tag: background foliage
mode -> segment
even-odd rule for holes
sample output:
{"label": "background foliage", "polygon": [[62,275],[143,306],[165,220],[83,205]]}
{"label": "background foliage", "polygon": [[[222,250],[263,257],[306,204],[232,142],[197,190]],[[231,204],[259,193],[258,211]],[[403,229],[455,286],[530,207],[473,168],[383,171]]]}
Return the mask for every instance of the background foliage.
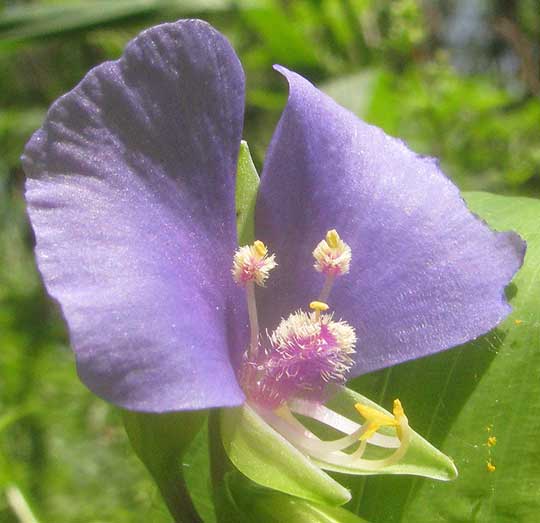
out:
{"label": "background foliage", "polygon": [[[85,390],[77,379],[64,328],[56,310],[44,295],[31,254],[32,241],[21,199],[23,178],[18,159],[24,144],[53,100],[74,86],[91,66],[119,55],[126,42],[146,26],[183,17],[203,17],[227,35],[237,50],[247,73],[248,89],[245,135],[259,168],[286,95],[284,82],[270,67],[279,62],[309,77],[344,105],[391,134],[402,137],[418,152],[439,157],[445,172],[465,190],[485,190],[509,195],[538,196],[540,185],[540,9],[537,0],[425,0],[132,0],[44,1],[3,1],[0,17],[0,522],[169,522],[169,516],[153,484],[129,448],[119,414]],[[507,327],[477,344],[476,356],[460,362],[457,351],[392,370],[392,379],[381,373],[360,379],[355,388],[385,401],[397,392],[420,407],[416,428],[466,465],[474,462],[474,471],[450,486],[403,478],[370,478],[351,481],[356,500],[347,508],[373,522],[408,521],[458,521],[534,521],[522,505],[538,510],[538,484],[529,479],[540,474],[534,422],[509,434],[499,455],[512,480],[502,474],[488,478],[480,472],[486,458],[484,421],[504,427],[498,406],[481,400],[503,382],[502,405],[513,410],[515,398],[520,397],[519,418],[527,420],[527,390],[508,377],[508,351],[531,342],[513,371],[538,368],[538,328],[533,316],[519,335]],[[511,204],[497,200],[494,226],[519,227],[532,234],[538,210],[523,199]],[[536,266],[530,266],[517,298],[518,311],[536,304],[532,291]],[[419,372],[432,378],[425,386],[439,392],[436,405],[419,395],[418,383],[410,380]],[[489,214],[490,207],[479,197],[471,197],[476,210]],[[511,218],[516,206],[529,209],[513,222]],[[472,425],[478,433],[474,438],[465,430]],[[513,457],[520,456],[520,465],[512,470]],[[195,463],[184,463],[186,477]],[[454,369],[452,382],[446,372],[450,364]],[[437,512],[424,512],[433,503]],[[461,392],[463,401],[451,399]],[[517,442],[519,454],[511,454]]]}

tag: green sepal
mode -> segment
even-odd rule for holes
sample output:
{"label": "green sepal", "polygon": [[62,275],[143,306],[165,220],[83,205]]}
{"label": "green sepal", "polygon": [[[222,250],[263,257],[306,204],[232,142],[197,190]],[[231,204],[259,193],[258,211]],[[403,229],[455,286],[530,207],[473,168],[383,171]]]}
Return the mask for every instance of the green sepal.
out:
{"label": "green sepal", "polygon": [[249,405],[233,409],[223,409],[221,416],[221,431],[223,444],[227,455],[236,468],[255,483],[295,496],[324,504],[341,505],[350,500],[350,492],[334,480],[264,421]]}
{"label": "green sepal", "polygon": [[229,494],[229,498],[234,505],[235,509],[234,523],[251,523],[255,521],[263,523],[367,523],[366,521],[343,508],[316,503],[257,486],[236,472],[228,474],[227,481],[227,486]]}
{"label": "green sepal", "polygon": [[[395,464],[379,469],[373,469],[351,466],[338,466],[313,459],[313,462],[326,470],[356,475],[379,475],[383,474],[416,475],[438,480],[447,481],[457,478],[458,472],[452,460],[433,446],[411,428],[411,439],[406,454]],[[363,403],[392,417],[392,414],[364,396],[350,389],[344,387],[325,404],[331,409],[353,420],[360,419],[354,407],[355,403]],[[379,432],[394,435],[393,429],[382,427]]]}
{"label": "green sepal", "polygon": [[241,141],[238,159],[236,185],[236,197],[235,195],[237,229],[239,244],[244,245],[254,242],[254,218],[255,206],[259,182],[259,177],[251,157],[247,142]]}
{"label": "green sepal", "polygon": [[122,411],[123,422],[132,447],[139,458],[150,472],[176,522],[193,522],[199,520],[185,484],[182,467],[182,457],[186,452],[205,421],[207,415],[206,411],[192,411],[157,414],[127,411]]}

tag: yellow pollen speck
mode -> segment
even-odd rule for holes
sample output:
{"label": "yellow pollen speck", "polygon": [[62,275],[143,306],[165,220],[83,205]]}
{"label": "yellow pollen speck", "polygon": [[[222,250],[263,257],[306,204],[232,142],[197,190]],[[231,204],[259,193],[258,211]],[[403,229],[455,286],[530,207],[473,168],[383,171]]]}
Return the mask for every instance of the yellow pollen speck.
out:
{"label": "yellow pollen speck", "polygon": [[329,307],[326,303],[318,301],[312,301],[309,305],[310,309],[317,311],[325,311],[329,309]]}
{"label": "yellow pollen speck", "polygon": [[489,436],[487,440],[487,445],[488,447],[492,447],[496,445],[497,441],[497,438],[494,436]]}
{"label": "yellow pollen speck", "polygon": [[327,231],[326,237],[326,241],[329,246],[334,249],[338,248],[340,240],[341,239],[339,235],[335,229],[334,229]]}
{"label": "yellow pollen speck", "polygon": [[523,320],[519,319],[515,319],[514,321],[515,325],[521,325],[523,322]]}
{"label": "yellow pollen speck", "polygon": [[487,471],[491,473],[496,471],[496,467],[491,461],[487,461],[486,463],[486,467]]}
{"label": "yellow pollen speck", "polygon": [[253,245],[254,248],[256,252],[260,257],[264,257],[267,253],[268,252],[267,248],[263,242],[258,240],[256,240]]}

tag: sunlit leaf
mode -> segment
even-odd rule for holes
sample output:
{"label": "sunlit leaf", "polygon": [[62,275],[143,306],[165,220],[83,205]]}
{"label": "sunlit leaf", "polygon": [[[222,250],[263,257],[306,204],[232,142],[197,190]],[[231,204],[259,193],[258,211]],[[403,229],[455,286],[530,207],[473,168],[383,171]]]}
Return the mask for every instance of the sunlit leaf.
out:
{"label": "sunlit leaf", "polygon": [[173,0],[91,0],[48,5],[22,5],[9,8],[0,13],[0,38],[5,42],[21,41],[51,36],[58,36],[77,31],[82,31],[110,24],[118,24],[145,16],[155,15],[161,13],[168,13],[178,17],[232,9],[234,6],[232,0],[185,0],[181,2]]}
{"label": "sunlit leaf", "polygon": [[361,117],[366,114],[372,102],[374,89],[382,73],[378,70],[371,70],[367,69],[360,72],[345,76],[334,78],[318,87],[330,96],[341,105]]}
{"label": "sunlit leaf", "polygon": [[320,61],[312,46],[306,43],[306,36],[302,31],[301,24],[287,16],[286,10],[277,2],[266,2],[267,6],[259,9],[247,10],[242,12],[242,18],[245,23],[245,27],[253,30],[259,39],[264,42],[266,51],[273,61],[287,64],[293,66],[316,67]]}

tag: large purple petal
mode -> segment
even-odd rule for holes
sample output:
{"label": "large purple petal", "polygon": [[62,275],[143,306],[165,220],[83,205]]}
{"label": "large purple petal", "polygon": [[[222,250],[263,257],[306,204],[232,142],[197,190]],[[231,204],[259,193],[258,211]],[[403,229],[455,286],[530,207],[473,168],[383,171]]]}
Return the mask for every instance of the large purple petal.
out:
{"label": "large purple petal", "polygon": [[148,29],[131,42],[120,59],[94,68],[75,89],[58,100],[50,109],[43,127],[37,131],[27,146],[23,160],[28,179],[26,193],[31,221],[36,235],[38,263],[49,293],[59,301],[68,323],[81,379],[98,395],[125,408],[146,411],[164,411],[238,405],[245,398],[237,382],[228,349],[242,332],[245,317],[242,294],[232,285],[229,269],[236,242],[234,199],[235,169],[243,121],[244,75],[237,57],[226,39],[202,21],[184,21]]}
{"label": "large purple petal", "polygon": [[323,277],[312,269],[311,251],[328,229],[335,228],[352,247],[353,257],[350,273],[337,281],[330,299],[333,310],[356,327],[358,336],[356,375],[433,353],[463,343],[490,330],[509,313],[510,307],[504,297],[504,289],[522,262],[525,244],[515,233],[495,233],[468,211],[456,188],[441,172],[436,161],[416,155],[400,141],[361,121],[315,88],[302,77],[283,68],[277,68],[287,77],[290,87],[289,100],[274,136],[264,165],[256,218],[257,235],[277,253],[278,269],[273,273],[269,288],[261,293],[263,315],[270,328],[277,320],[277,315],[305,306],[319,294]]}

